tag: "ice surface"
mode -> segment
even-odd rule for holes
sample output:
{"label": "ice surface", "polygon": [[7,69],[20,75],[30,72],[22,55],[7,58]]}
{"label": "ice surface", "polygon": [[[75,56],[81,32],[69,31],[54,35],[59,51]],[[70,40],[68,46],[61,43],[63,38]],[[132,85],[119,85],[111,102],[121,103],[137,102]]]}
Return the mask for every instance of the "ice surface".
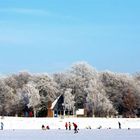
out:
{"label": "ice surface", "polygon": [[86,130],[87,129],[83,129],[78,131],[80,132],[76,134],[75,135],[73,130],[69,131],[70,130],[65,131],[67,130],[6,130],[0,131],[0,140],[140,140],[140,129],[129,129],[131,130],[125,129],[99,129],[101,130],[96,129]]}
{"label": "ice surface", "polygon": [[[0,130],[0,140],[140,140],[140,118],[63,118],[65,119],[57,118],[32,118],[12,117],[5,117],[0,119],[0,121],[4,123],[4,130]],[[75,122],[78,124],[78,128],[80,129],[78,134],[74,134],[74,130],[68,131],[65,130],[65,122]],[[49,130],[41,130],[41,128],[42,124],[47,125],[49,125],[51,129]],[[119,128],[118,123],[118,121],[121,122],[122,129],[117,129]],[[101,129],[96,129],[100,126],[102,126]],[[90,125],[91,129],[85,129],[88,127],[89,128]],[[127,129],[130,128],[129,130]]]}

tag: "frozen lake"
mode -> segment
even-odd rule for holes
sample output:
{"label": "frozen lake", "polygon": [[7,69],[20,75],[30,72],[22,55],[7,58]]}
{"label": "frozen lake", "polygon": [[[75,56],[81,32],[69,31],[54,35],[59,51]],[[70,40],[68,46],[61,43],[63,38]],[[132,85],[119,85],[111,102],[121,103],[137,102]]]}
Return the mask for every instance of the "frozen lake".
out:
{"label": "frozen lake", "polygon": [[69,131],[63,130],[49,130],[45,131],[41,130],[6,130],[0,131],[0,140],[75,140],[73,139],[80,140],[140,140],[140,129],[129,129],[131,130],[124,129],[118,130],[120,129],[99,129],[101,130],[95,129],[88,130],[84,129],[86,130],[79,130],[79,133],[76,134],[75,135],[73,130]]}

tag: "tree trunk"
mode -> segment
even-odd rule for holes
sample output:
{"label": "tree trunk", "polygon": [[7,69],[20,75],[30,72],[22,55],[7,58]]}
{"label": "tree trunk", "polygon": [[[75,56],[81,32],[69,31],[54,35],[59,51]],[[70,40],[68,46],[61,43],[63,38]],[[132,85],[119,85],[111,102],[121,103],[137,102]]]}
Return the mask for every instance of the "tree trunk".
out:
{"label": "tree trunk", "polygon": [[34,113],[34,117],[36,117],[36,110],[37,109],[33,108]]}

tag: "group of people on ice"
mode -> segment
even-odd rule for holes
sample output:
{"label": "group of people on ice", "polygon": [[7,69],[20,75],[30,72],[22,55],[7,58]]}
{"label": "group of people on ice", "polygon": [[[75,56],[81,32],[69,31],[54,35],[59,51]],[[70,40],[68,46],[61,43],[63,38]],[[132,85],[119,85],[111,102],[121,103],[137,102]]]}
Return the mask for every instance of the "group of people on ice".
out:
{"label": "group of people on ice", "polygon": [[[78,133],[78,125],[77,124],[73,122],[72,125],[70,122],[66,122],[65,125],[65,129],[67,130],[71,130],[71,126],[73,125],[74,129],[74,133]],[[45,125],[42,125],[42,130],[49,130],[50,128],[47,124],[46,128]]]}
{"label": "group of people on ice", "polygon": [[[66,122],[65,125],[65,129],[67,130],[71,130],[72,125],[73,125],[74,129],[74,133],[78,133],[78,125],[75,123],[73,122],[71,125],[71,122]],[[49,130],[50,128],[47,124],[46,128],[43,124],[42,126],[42,130]],[[118,121],[119,129],[121,129],[121,123],[119,122]],[[1,130],[3,130],[3,124],[1,121]],[[101,129],[102,127],[103,126],[99,126],[98,129]],[[87,129],[91,129],[90,125]],[[110,128],[109,127],[109,129],[110,129]]]}
{"label": "group of people on ice", "polygon": [[46,128],[45,125],[42,125],[42,130],[49,130],[50,128],[47,124]]}
{"label": "group of people on ice", "polygon": [[[77,124],[73,122],[72,124],[73,124],[74,129],[74,133],[78,133],[78,129],[77,131],[78,127]],[[66,130],[69,130],[67,129],[71,130],[71,123],[69,122],[68,124],[66,121],[65,126]]]}

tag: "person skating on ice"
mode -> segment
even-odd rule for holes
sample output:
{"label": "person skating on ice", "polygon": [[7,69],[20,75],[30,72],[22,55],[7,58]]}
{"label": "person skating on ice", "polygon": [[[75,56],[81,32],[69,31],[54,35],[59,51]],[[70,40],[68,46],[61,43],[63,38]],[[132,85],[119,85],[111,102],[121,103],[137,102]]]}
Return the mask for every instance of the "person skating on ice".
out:
{"label": "person skating on ice", "polygon": [[73,122],[74,129],[74,133],[78,133],[77,127],[78,127],[76,123]]}

